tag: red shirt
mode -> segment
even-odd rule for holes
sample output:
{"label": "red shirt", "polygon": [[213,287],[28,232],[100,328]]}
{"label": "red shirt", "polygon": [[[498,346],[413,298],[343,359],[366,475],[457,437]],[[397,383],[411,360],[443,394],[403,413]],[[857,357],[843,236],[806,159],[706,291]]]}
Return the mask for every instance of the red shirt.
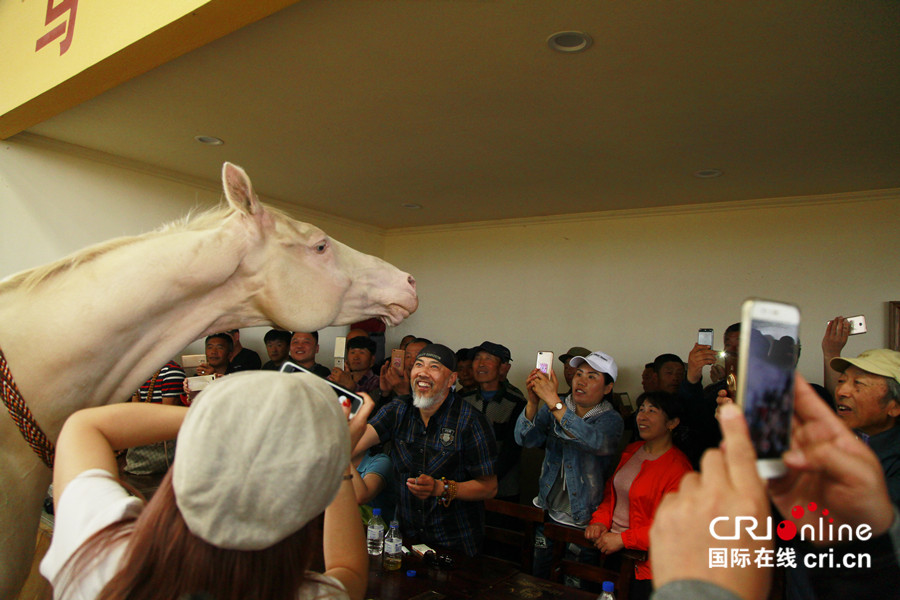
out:
{"label": "red shirt", "polygon": [[[642,462],[640,471],[635,478],[629,490],[629,528],[621,533],[624,545],[628,549],[649,550],[649,531],[657,508],[664,495],[677,489],[684,474],[692,471],[691,463],[682,451],[674,446],[653,461],[646,460]],[[612,476],[606,481],[604,499],[593,514],[590,523],[601,523],[610,528],[616,500]],[[652,572],[648,560],[635,562],[635,575],[637,579],[652,579]],[[616,473],[645,443],[640,441],[627,446],[616,469]]]}

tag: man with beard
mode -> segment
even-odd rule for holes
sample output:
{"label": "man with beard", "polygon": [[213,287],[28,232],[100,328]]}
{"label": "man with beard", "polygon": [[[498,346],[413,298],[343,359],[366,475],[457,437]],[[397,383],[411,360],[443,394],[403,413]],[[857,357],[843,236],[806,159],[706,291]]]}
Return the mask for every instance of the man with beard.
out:
{"label": "man with beard", "polygon": [[457,379],[455,355],[448,347],[438,344],[428,344],[417,354],[410,375],[412,397],[400,397],[381,408],[370,421],[363,437],[353,453],[357,455],[376,444],[393,440],[391,455],[399,500],[397,512],[405,540],[427,543],[430,547],[458,551],[472,557],[479,552],[484,532],[484,500],[495,496],[498,482],[493,468],[497,453],[492,429],[482,414],[456,396],[453,389]]}

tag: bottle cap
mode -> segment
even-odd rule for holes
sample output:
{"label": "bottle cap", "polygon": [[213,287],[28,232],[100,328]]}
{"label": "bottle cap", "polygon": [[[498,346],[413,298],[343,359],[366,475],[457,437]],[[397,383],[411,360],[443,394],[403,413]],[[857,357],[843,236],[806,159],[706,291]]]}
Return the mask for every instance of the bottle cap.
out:
{"label": "bottle cap", "polygon": [[407,570],[406,574],[407,576],[412,578],[416,577],[417,574],[415,570]]}
{"label": "bottle cap", "polygon": [[604,592],[608,592],[612,593],[614,590],[614,582],[610,581],[604,581],[602,584],[602,591]]}
{"label": "bottle cap", "polygon": [[379,508],[374,508],[373,511],[373,516],[380,516],[381,514],[381,509]]}

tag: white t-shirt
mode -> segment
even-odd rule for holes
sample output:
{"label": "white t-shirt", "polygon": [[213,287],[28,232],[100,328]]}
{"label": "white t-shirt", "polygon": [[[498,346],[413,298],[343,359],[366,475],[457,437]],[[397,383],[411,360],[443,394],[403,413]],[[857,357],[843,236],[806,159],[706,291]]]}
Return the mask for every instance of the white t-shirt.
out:
{"label": "white t-shirt", "polygon": [[[107,526],[124,518],[139,515],[144,503],[129,494],[110,473],[101,469],[92,469],[81,473],[67,485],[57,504],[53,535],[50,547],[40,565],[40,573],[54,585],[54,600],[94,600],[105,585],[119,571],[119,562],[125,547],[124,542],[110,549],[89,573],[80,574],[75,585],[68,586],[66,596],[62,595],[61,590],[65,579],[61,573],[63,566],[75,552],[90,536]],[[297,600],[348,600],[348,596],[342,584],[337,580],[315,572],[309,572]]]}

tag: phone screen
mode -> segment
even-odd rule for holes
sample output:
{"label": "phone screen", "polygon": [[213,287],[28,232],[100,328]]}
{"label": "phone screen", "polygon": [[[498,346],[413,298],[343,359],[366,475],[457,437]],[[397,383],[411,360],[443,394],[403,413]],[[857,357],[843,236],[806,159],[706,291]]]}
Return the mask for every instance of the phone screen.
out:
{"label": "phone screen", "polygon": [[[357,394],[329,380],[323,378],[324,382],[331,386],[341,404],[350,406],[350,413],[349,418],[355,416],[363,403],[363,398]],[[289,361],[285,361],[280,369],[281,372],[290,373],[299,372],[312,374],[312,372],[305,368]]]}
{"label": "phone screen", "polygon": [[798,335],[799,323],[777,322],[753,318],[751,322],[746,371],[739,374],[744,383],[743,405],[751,436],[759,459],[776,459],[789,449],[794,393],[794,374],[798,345]]}
{"label": "phone screen", "polygon": [[706,345],[712,347],[714,334],[712,329],[698,329],[698,344],[702,345]]}

